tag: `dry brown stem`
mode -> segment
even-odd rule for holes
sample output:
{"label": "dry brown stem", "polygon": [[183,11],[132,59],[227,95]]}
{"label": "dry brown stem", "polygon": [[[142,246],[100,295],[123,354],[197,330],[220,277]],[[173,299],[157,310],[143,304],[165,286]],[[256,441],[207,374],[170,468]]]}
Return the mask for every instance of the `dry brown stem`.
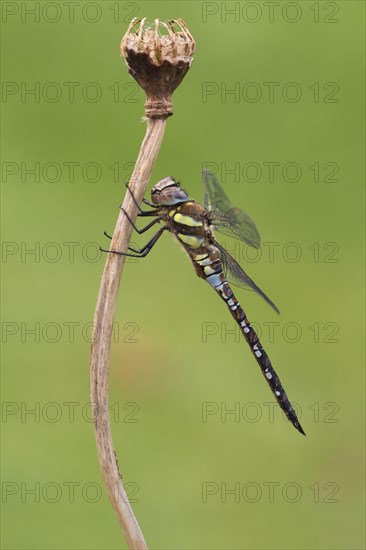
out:
{"label": "dry brown stem", "polygon": [[[131,191],[139,204],[144,196],[162,141],[167,119],[172,113],[171,95],[180,83],[191,66],[195,44],[183,20],[173,20],[163,23],[156,19],[153,28],[146,23],[146,19],[134,19],[122,41],[121,50],[130,73],[146,92],[145,114],[147,118],[147,129],[129,185]],[[148,549],[145,540],[129,502],[123,485],[111,434],[108,393],[109,359],[113,322],[121,276],[125,261],[125,256],[114,254],[107,254],[106,263],[101,282],[94,319],[94,327],[91,354],[91,366],[90,379],[96,441],[100,465],[109,496],[128,545],[132,549]],[[126,252],[132,233],[132,226],[125,215],[121,210],[113,235],[110,250]],[[122,206],[131,219],[135,222],[138,208],[127,190]],[[158,33],[161,26],[168,30],[168,36]]]}
{"label": "dry brown stem", "polygon": [[[120,280],[126,257],[114,254],[108,254],[99,292],[94,319],[94,330],[91,354],[91,400],[93,405],[95,434],[100,465],[109,496],[129,547],[135,549],[146,549],[147,545],[129,502],[122,481],[113,445],[110,423],[108,393],[109,357],[114,316]],[[166,123],[166,119],[147,119],[147,129],[129,185],[139,204],[143,198],[163,137]],[[121,210],[113,235],[111,249],[126,251],[131,237],[132,227]],[[126,192],[123,203],[123,207],[134,221],[138,210],[131,197],[130,193]]]}

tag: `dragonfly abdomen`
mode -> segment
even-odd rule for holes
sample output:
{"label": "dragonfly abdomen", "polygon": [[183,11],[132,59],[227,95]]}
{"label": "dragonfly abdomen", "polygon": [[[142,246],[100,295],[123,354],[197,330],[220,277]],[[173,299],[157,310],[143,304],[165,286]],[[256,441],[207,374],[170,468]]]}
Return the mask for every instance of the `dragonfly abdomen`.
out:
{"label": "dragonfly abdomen", "polygon": [[193,251],[188,251],[198,276],[204,279],[212,286],[216,289],[218,287],[226,283],[227,285],[223,271],[221,261],[219,255],[215,246],[211,245],[203,246]]}
{"label": "dragonfly abdomen", "polygon": [[231,314],[239,326],[241,331],[251,350],[276,400],[288,418],[300,433],[305,434],[298,420],[295,412],[289,400],[278,376],[272,365],[270,360],[259,340],[258,336],[247,318],[245,313],[230,287],[223,274],[220,259],[215,259],[212,254],[205,259],[193,261],[205,269],[204,262],[207,261],[207,266],[210,266],[216,271],[212,274],[204,277],[215,289],[228,306]]}

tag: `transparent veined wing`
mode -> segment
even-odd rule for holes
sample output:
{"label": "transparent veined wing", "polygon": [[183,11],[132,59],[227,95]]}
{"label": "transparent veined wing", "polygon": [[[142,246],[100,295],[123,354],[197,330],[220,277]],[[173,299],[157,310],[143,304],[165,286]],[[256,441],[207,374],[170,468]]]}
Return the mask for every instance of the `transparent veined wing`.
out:
{"label": "transparent veined wing", "polygon": [[225,276],[228,282],[236,286],[254,291],[258,294],[278,313],[280,313],[277,307],[270,299],[254,282],[244,271],[238,263],[216,240],[214,244],[219,251],[222,265]]}
{"label": "transparent veined wing", "polygon": [[210,219],[215,229],[221,233],[240,240],[257,249],[260,247],[260,236],[254,223],[249,216],[240,209],[235,207],[224,214],[217,211],[211,211],[210,215]]}
{"label": "transparent veined wing", "polygon": [[238,239],[255,248],[260,248],[260,236],[254,222],[243,210],[232,206],[230,201],[216,177],[213,173],[203,169],[202,175],[204,188],[204,205],[210,214],[210,219],[216,230],[224,234]]}
{"label": "transparent veined wing", "polygon": [[216,177],[213,173],[209,171],[204,169],[202,172],[202,178],[204,186],[204,205],[207,210],[217,210],[224,213],[233,208],[230,201]]}

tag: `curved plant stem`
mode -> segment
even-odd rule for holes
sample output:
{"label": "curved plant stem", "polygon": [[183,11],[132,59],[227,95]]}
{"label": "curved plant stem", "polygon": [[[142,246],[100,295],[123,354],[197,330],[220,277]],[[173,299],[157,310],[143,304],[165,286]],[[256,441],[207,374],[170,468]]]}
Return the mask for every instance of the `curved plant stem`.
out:
{"label": "curved plant stem", "polygon": [[[91,400],[93,405],[95,434],[99,460],[102,472],[109,496],[129,547],[135,549],[148,549],[145,540],[129,502],[122,481],[114,448],[111,431],[109,411],[108,388],[109,359],[113,321],[121,275],[125,261],[125,256],[113,254],[107,254],[105,267],[102,278],[95,312],[93,340],[91,351]],[[129,185],[138,202],[141,203],[163,138],[166,123],[166,119],[148,119],[146,132]],[[118,218],[111,243],[110,249],[125,251],[131,238],[132,228],[125,215],[121,211]],[[126,192],[123,203],[123,207],[132,219],[136,220],[137,210],[130,193]]]}

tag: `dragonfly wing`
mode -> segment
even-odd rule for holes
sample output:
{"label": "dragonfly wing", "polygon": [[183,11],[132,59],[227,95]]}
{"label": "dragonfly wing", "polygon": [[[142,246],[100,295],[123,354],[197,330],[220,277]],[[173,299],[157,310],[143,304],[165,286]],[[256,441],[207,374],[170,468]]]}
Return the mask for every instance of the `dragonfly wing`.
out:
{"label": "dragonfly wing", "polygon": [[230,201],[216,177],[213,173],[207,170],[202,170],[202,177],[204,188],[204,207],[209,211],[213,210],[217,210],[224,213],[232,208]]}
{"label": "dragonfly wing", "polygon": [[260,247],[260,235],[252,219],[239,208],[231,208],[227,213],[223,214],[216,211],[212,211],[210,217],[213,226],[221,233],[240,240],[257,249]]}
{"label": "dragonfly wing", "polygon": [[260,244],[260,236],[254,222],[243,210],[232,206],[229,199],[214,174],[206,170],[203,170],[204,198],[204,207],[210,212],[210,216],[213,224],[219,232],[233,237],[243,241],[255,248],[259,248]]}
{"label": "dragonfly wing", "polygon": [[280,313],[277,307],[270,299],[254,282],[244,271],[238,263],[216,240],[215,245],[219,251],[225,276],[228,282],[236,286],[254,291],[258,294],[278,313]]}

